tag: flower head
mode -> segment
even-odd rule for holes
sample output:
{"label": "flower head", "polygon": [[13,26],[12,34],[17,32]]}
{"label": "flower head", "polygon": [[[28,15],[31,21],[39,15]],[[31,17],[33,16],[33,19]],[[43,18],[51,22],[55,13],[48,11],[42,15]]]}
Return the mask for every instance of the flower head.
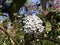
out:
{"label": "flower head", "polygon": [[29,15],[25,17],[23,21],[23,23],[25,23],[24,27],[23,25],[24,31],[26,33],[35,32],[36,34],[37,31],[41,33],[42,31],[43,33],[44,27],[42,24],[43,22],[39,17],[35,16]]}

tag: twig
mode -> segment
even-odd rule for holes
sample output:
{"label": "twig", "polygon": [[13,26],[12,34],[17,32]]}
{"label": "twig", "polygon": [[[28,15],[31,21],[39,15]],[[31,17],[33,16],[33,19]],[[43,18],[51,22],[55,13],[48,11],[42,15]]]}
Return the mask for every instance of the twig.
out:
{"label": "twig", "polygon": [[13,41],[13,45],[21,45],[21,42],[20,44],[11,36],[9,34],[6,30],[5,28],[0,27],[0,30],[4,32],[9,38],[12,43]]}

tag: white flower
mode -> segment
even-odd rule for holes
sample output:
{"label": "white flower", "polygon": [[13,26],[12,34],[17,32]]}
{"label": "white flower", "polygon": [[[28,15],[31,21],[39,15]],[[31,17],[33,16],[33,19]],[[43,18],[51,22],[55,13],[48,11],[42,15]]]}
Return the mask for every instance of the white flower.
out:
{"label": "white flower", "polygon": [[57,23],[60,25],[60,22]]}
{"label": "white flower", "polygon": [[29,15],[25,17],[23,23],[25,23],[24,27],[23,25],[24,31],[26,33],[35,32],[36,34],[37,30],[41,33],[42,31],[43,33],[44,27],[42,24],[44,22],[38,17],[36,16]]}
{"label": "white flower", "polygon": [[42,32],[44,30],[44,26],[41,26],[39,30],[39,32]]}
{"label": "white flower", "polygon": [[30,32],[26,29],[24,29],[24,32],[28,33]]}
{"label": "white flower", "polygon": [[60,38],[60,35],[57,37]]}

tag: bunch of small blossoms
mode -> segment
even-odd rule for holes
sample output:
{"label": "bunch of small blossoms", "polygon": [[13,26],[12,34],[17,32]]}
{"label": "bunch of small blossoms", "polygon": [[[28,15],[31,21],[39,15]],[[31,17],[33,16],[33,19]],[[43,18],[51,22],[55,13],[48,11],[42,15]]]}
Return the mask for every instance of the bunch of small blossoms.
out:
{"label": "bunch of small blossoms", "polygon": [[38,32],[42,33],[44,29],[44,26],[42,24],[43,22],[39,17],[35,16],[29,15],[24,18],[22,19],[24,19],[23,22],[25,25],[23,26],[25,34],[26,33],[34,33],[32,32],[36,33]]}

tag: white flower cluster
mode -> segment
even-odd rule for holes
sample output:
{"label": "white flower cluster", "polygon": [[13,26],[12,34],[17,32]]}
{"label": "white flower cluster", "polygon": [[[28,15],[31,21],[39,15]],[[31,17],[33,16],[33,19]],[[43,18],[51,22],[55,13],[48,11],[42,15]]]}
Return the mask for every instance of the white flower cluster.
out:
{"label": "white flower cluster", "polygon": [[31,33],[35,32],[33,33],[40,32],[40,33],[43,32],[44,28],[44,26],[42,24],[43,22],[39,17],[35,16],[29,15],[25,17],[23,23],[25,23],[24,27],[23,25],[24,31],[26,33],[28,33],[33,32]]}

